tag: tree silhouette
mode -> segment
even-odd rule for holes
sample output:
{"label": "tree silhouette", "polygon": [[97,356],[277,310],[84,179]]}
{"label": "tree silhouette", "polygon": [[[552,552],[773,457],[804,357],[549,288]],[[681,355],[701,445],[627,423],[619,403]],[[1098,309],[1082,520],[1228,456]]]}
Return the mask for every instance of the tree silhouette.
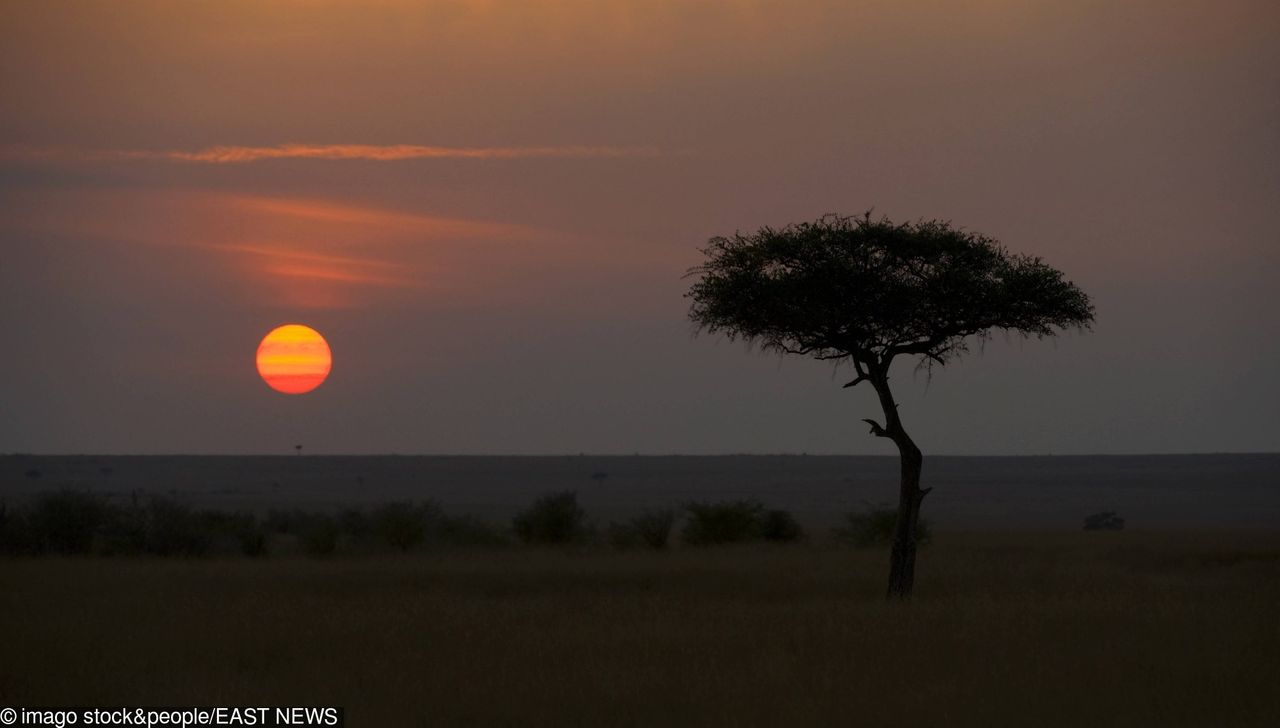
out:
{"label": "tree silhouette", "polygon": [[873,220],[869,213],[859,217],[828,215],[812,222],[712,239],[703,251],[706,261],[688,272],[697,279],[685,297],[691,299],[690,317],[699,330],[746,341],[765,350],[851,364],[857,376],[844,387],[867,383],[875,390],[884,414],[884,424],[868,418],[872,434],[893,441],[901,457],[901,481],[888,584],[889,598],[909,596],[913,585],[919,508],[930,488],[919,488],[923,455],[905,429],[890,387],[890,367],[897,356],[916,358],[925,369],[944,364],[967,351],[972,340],[983,340],[996,330],[1042,338],[1069,328],[1087,329],[1093,321],[1093,308],[1086,294],[1038,258],[1011,253],[993,239],[936,220],[896,224],[885,218]]}

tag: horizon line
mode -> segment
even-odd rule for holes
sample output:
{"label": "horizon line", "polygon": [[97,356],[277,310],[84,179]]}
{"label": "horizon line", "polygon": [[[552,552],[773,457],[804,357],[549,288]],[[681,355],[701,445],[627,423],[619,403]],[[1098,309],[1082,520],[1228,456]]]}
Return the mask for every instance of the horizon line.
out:
{"label": "horizon line", "polygon": [[[710,453],[668,453],[646,452],[620,453],[492,453],[399,453],[393,452],[371,453],[280,452],[276,453],[204,453],[182,452],[158,453],[28,452],[1,452],[0,458],[49,457],[173,458],[298,458],[302,457],[323,458],[523,458],[634,458],[639,457],[668,458],[787,457],[842,458],[899,458],[897,454],[783,452],[763,453],[738,452]],[[1191,452],[1054,453],[994,454],[980,454],[937,453],[925,455],[925,459],[936,458],[1048,458],[1165,457],[1228,456],[1280,456],[1280,451],[1195,451]]]}

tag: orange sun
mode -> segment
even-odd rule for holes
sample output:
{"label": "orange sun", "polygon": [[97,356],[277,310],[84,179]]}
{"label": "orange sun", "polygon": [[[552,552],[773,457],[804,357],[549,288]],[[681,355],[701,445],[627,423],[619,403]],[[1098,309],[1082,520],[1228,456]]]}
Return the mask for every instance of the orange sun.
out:
{"label": "orange sun", "polygon": [[276,328],[266,335],[258,347],[256,361],[259,374],[270,387],[280,392],[290,394],[301,394],[311,391],[324,382],[331,370],[331,351],[325,339],[312,328],[297,324],[287,324]]}

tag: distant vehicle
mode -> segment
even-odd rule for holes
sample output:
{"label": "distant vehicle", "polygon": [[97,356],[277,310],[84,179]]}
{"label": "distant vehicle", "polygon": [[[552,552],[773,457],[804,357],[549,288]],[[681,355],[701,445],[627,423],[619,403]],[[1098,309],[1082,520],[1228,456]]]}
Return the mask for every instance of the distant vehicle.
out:
{"label": "distant vehicle", "polygon": [[1114,512],[1101,512],[1089,516],[1084,519],[1084,530],[1123,530],[1125,526],[1125,519],[1120,517]]}

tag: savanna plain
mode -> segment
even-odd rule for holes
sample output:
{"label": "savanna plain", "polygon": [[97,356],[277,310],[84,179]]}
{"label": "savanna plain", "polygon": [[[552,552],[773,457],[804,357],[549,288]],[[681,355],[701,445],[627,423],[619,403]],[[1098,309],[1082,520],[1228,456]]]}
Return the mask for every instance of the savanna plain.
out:
{"label": "savanna plain", "polygon": [[921,551],[915,595],[909,603],[885,602],[886,552],[837,546],[815,535],[804,542],[620,552],[604,547],[535,548],[484,547],[312,558],[285,553],[261,558],[47,557],[0,559],[0,703],[38,705],[344,705],[349,725],[823,725],[1266,726],[1280,722],[1280,533],[1239,530],[1085,532],[939,530]]}

